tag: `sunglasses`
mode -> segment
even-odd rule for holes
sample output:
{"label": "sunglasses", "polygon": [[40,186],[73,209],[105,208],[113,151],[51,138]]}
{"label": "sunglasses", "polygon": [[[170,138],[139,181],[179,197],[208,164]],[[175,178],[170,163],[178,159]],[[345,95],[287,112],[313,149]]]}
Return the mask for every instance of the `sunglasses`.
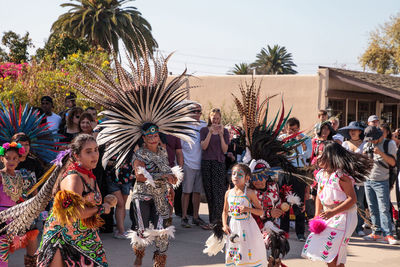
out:
{"label": "sunglasses", "polygon": [[259,181],[263,181],[264,179],[268,179],[262,176],[252,176],[251,181],[254,182]]}
{"label": "sunglasses", "polygon": [[200,110],[194,110],[193,113],[201,114],[203,112]]}

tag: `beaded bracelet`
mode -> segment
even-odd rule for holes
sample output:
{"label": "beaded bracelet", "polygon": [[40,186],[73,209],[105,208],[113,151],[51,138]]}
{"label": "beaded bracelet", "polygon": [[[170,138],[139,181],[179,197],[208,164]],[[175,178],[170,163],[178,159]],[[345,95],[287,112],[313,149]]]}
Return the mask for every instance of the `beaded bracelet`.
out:
{"label": "beaded bracelet", "polygon": [[98,208],[97,214],[101,215],[105,213],[105,207],[103,205],[99,205],[97,206]]}

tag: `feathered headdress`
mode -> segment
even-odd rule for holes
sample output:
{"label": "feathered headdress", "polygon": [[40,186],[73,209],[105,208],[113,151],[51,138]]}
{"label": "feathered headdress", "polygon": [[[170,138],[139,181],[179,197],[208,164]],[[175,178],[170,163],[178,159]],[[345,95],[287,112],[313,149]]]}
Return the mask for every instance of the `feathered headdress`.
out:
{"label": "feathered headdress", "polygon": [[14,102],[13,102],[7,106],[2,102],[0,101],[1,106],[0,113],[0,143],[10,142],[13,136],[17,133],[22,132],[28,136],[31,141],[31,152],[43,160],[49,163],[51,161],[56,157],[58,148],[65,144],[55,141],[61,139],[62,136],[51,131],[49,127],[48,123],[42,124],[42,122],[44,115],[40,115],[38,111],[26,104],[24,108],[20,105],[18,109]]}
{"label": "feathered headdress", "polygon": [[282,110],[277,113],[272,121],[267,122],[269,107],[269,100],[278,95],[273,95],[268,97],[260,103],[260,95],[261,83],[257,85],[253,76],[251,83],[245,82],[244,84],[240,84],[239,88],[241,93],[241,100],[233,94],[234,100],[240,116],[242,117],[243,126],[246,134],[247,144],[251,157],[246,158],[258,160],[265,160],[271,167],[281,167],[284,171],[294,172],[294,167],[287,158],[288,152],[296,146],[300,145],[306,139],[296,140],[296,134],[289,136],[283,140],[279,140],[278,138],[284,127],[291,113],[291,108],[286,117],[283,99],[282,100]]}
{"label": "feathered headdress", "polygon": [[[107,110],[102,113],[109,119],[100,124],[103,129],[99,134],[97,140],[99,144],[108,144],[108,148],[103,157],[103,166],[113,156],[118,154],[116,167],[120,166],[127,155],[133,148],[142,134],[141,130],[142,124],[149,123],[157,125],[159,132],[177,137],[190,143],[194,143],[191,137],[196,133],[190,126],[198,122],[189,116],[193,111],[188,107],[193,103],[189,101],[184,101],[188,96],[189,87],[182,86],[187,82],[187,77],[184,72],[167,83],[168,72],[167,63],[170,56],[166,58],[152,58],[146,46],[138,47],[144,57],[140,59],[135,47],[134,61],[127,55],[129,66],[129,71],[122,67],[113,50],[113,55],[115,67],[109,71],[105,71],[93,65],[83,64],[90,74],[86,77],[80,77],[86,87],[74,82],[70,82],[73,86],[92,101],[103,106]],[[96,81],[95,83],[89,81],[89,78]],[[150,70],[153,64],[153,71]]]}

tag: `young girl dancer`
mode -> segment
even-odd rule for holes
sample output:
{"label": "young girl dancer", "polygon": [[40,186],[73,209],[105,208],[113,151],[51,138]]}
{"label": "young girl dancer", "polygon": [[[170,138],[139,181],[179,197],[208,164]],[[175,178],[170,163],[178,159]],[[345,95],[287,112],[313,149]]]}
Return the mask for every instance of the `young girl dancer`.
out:
{"label": "young girl dancer", "polygon": [[96,179],[92,171],[96,166],[99,156],[98,146],[94,137],[87,134],[81,134],[74,139],[70,146],[70,156],[65,171],[54,186],[53,191],[55,193],[52,211],[44,226],[42,240],[39,247],[38,252],[37,266],[43,267],[46,266],[100,266],[107,267],[108,265],[102,243],[97,229],[101,226],[103,222],[99,215],[105,213],[109,213],[111,208],[116,205],[116,199],[113,195],[108,195],[104,198],[104,202],[102,205],[102,197]]}
{"label": "young girl dancer", "polygon": [[[260,216],[264,214],[256,195],[254,191],[247,188],[246,184],[249,180],[251,176],[251,170],[247,165],[241,164],[236,164],[232,170],[232,181],[234,188],[227,191],[225,195],[224,209],[222,216],[223,229],[226,234],[230,235],[225,246],[226,252],[226,257],[225,266],[267,266],[266,253],[262,235],[251,213]],[[228,214],[231,218],[230,222],[228,227]]]}
{"label": "young girl dancer", "polygon": [[[17,166],[20,161],[20,157],[25,153],[25,151],[21,144],[13,142],[3,144],[0,148],[0,157],[4,167],[0,172],[0,211],[7,209],[17,204],[17,202],[21,200],[23,192],[23,178],[20,172],[16,170]],[[0,235],[0,267],[8,266],[8,259],[10,248],[12,244],[12,240],[7,237],[3,231]],[[4,223],[0,225],[0,228],[2,228],[6,225]]]}
{"label": "young girl dancer", "polygon": [[315,260],[320,260],[326,262],[328,266],[339,266],[344,267],[347,254],[346,250],[348,242],[357,225],[357,216],[356,195],[354,189],[354,183],[364,181],[364,176],[367,175],[372,166],[369,159],[361,155],[350,152],[337,143],[333,142],[328,142],[325,146],[322,154],[318,160],[318,166],[321,170],[317,173],[316,178],[318,183],[315,207],[316,217],[310,224],[311,233],[310,233],[302,251],[302,256]]}

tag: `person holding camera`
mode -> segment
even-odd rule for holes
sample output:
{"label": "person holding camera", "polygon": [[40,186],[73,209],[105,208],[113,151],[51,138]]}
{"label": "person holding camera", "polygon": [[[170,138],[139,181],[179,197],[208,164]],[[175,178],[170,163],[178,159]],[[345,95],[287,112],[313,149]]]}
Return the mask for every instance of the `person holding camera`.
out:
{"label": "person holding camera", "polygon": [[367,201],[371,216],[371,220],[373,224],[373,232],[369,235],[364,237],[365,240],[377,241],[383,243],[388,243],[392,245],[398,244],[398,241],[394,238],[392,234],[389,191],[389,167],[396,165],[396,152],[397,148],[394,142],[385,142],[385,139],[382,130],[375,126],[369,126],[364,130],[366,144],[363,149],[363,153],[368,155],[373,161],[373,167],[365,183],[365,192]]}

